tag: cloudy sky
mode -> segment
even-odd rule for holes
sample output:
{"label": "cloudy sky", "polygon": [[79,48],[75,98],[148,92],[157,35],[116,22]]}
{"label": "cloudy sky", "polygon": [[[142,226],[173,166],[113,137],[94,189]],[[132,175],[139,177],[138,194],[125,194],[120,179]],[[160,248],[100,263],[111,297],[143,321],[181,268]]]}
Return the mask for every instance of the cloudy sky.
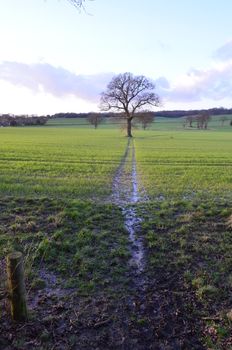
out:
{"label": "cloudy sky", "polygon": [[59,112],[85,112],[98,110],[100,92],[104,90],[113,75],[129,71],[135,74],[144,75],[154,81],[163,103],[162,109],[185,109],[219,107],[232,107],[232,28],[231,23],[232,1],[226,0],[86,0],[86,11],[79,12],[66,0],[0,0],[0,113],[24,113],[47,114]]}

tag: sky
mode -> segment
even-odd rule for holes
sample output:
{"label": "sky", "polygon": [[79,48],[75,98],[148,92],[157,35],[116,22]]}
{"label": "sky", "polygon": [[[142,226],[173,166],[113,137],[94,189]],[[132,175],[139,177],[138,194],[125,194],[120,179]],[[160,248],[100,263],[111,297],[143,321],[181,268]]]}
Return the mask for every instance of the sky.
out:
{"label": "sky", "polygon": [[79,11],[72,6],[68,0],[0,0],[0,113],[27,114],[51,114],[61,112],[80,112],[99,111],[100,93],[105,90],[112,77],[120,73],[130,72],[136,75],[144,75],[155,83],[156,91],[162,101],[161,110],[190,109],[219,107],[232,108],[232,28],[231,23],[232,1],[226,0],[85,0],[85,11]]}

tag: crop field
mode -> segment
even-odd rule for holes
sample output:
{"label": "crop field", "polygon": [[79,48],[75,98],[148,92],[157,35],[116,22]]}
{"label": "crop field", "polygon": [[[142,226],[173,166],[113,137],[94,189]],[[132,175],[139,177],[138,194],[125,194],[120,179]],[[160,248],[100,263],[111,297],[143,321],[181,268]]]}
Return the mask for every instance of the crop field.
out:
{"label": "crop field", "polygon": [[[211,122],[209,130],[183,130],[181,121],[158,118],[149,130],[136,129],[130,143],[116,125],[106,122],[96,130],[82,121],[70,120],[50,120],[47,126],[35,127],[0,128],[0,266],[1,270],[0,293],[0,349],[8,350],[93,349],[135,349],[232,350],[232,256],[232,128],[228,125],[221,126],[217,118]],[[6,284],[5,256],[13,250],[22,251],[24,259],[29,319],[23,324],[11,321],[5,292]],[[138,270],[134,256],[141,247],[142,269]]]}
{"label": "crop field", "polygon": [[104,131],[104,130],[97,132],[91,129],[83,130],[68,128],[49,128],[21,128],[17,129],[11,128],[1,129],[0,144],[1,153],[0,156],[0,193],[6,195],[57,196],[66,196],[74,198],[95,198],[96,200],[109,195],[111,191],[112,177],[117,168],[125,150],[126,140],[113,130]]}
{"label": "crop field", "polygon": [[149,132],[151,131],[140,132],[135,140],[137,165],[141,185],[144,186],[151,198],[168,197],[172,196],[191,198],[197,196],[213,196],[222,197],[231,196],[232,184],[232,132],[221,132],[187,131],[183,131]]}

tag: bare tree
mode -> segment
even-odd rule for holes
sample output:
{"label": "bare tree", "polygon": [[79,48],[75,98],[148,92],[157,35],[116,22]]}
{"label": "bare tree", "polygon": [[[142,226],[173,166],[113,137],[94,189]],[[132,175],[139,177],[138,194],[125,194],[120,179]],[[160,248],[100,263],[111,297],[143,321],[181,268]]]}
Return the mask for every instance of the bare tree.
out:
{"label": "bare tree", "polygon": [[158,95],[154,91],[155,87],[153,83],[148,80],[145,76],[135,76],[131,73],[125,72],[127,73],[120,74],[112,78],[112,79],[108,85],[106,91],[102,93],[100,106],[102,111],[106,111],[113,110],[122,113],[127,122],[127,136],[132,138],[132,121],[135,116],[136,112],[141,112],[146,105],[156,106],[160,106],[160,99]]}
{"label": "bare tree", "polygon": [[74,6],[75,7],[79,9],[84,7],[83,6],[85,1],[85,0],[66,0]]}
{"label": "bare tree", "polygon": [[103,119],[103,116],[99,113],[89,113],[87,117],[87,121],[92,125],[93,125],[96,130],[98,126],[102,121]]}
{"label": "bare tree", "polygon": [[228,119],[227,116],[223,115],[222,115],[220,119],[221,119],[221,126],[224,126],[225,121],[229,120]]}
{"label": "bare tree", "polygon": [[196,123],[197,128],[200,129],[206,129],[208,128],[208,124],[211,119],[211,117],[208,111],[204,111],[196,115],[190,115],[185,118],[183,126],[186,127],[188,123],[188,125],[192,128],[193,127],[193,123]]}
{"label": "bare tree", "polygon": [[196,121],[196,116],[192,115],[190,115],[186,117],[185,120],[185,125],[187,124],[190,126],[188,127],[193,127],[193,122]]}
{"label": "bare tree", "polygon": [[139,112],[141,113],[136,113],[136,117],[141,124],[142,124],[142,128],[145,130],[149,125],[153,123],[155,118],[154,113],[150,112]]}
{"label": "bare tree", "polygon": [[85,3],[88,1],[95,1],[93,0],[66,0],[77,9],[80,11],[83,10],[85,13],[86,11]]}
{"label": "bare tree", "polygon": [[207,129],[208,127],[208,123],[211,119],[211,116],[210,116],[208,111],[205,111],[203,112],[197,116],[197,120],[196,118],[197,124],[197,128],[200,129]]}

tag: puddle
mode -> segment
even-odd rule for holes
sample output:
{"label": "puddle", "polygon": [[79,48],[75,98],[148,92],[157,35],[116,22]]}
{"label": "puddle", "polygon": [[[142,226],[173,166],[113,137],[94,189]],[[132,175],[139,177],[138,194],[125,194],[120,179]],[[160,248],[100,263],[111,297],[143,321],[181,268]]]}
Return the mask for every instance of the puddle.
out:
{"label": "puddle", "polygon": [[45,282],[45,286],[41,289],[39,289],[37,293],[29,292],[27,297],[28,299],[28,303],[30,308],[33,309],[37,308],[38,305],[45,303],[45,302],[49,304],[52,303],[56,300],[60,300],[72,294],[75,289],[69,288],[71,289],[68,289],[62,288],[61,283],[58,279],[56,274],[42,267],[39,271],[39,278]]}
{"label": "puddle", "polygon": [[125,226],[129,234],[129,238],[132,244],[131,251],[132,257],[130,262],[131,266],[135,267],[137,271],[141,273],[143,271],[144,267],[144,255],[143,242],[139,239],[136,236],[136,231],[138,230],[141,220],[141,219],[137,217],[135,210],[135,208],[124,208],[123,211],[124,216],[125,220]]}

